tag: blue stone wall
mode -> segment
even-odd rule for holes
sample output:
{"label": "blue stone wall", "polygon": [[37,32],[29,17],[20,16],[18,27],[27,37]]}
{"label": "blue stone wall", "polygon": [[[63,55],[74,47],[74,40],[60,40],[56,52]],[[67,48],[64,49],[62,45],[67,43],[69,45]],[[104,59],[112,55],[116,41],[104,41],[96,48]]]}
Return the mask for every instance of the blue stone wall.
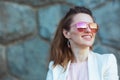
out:
{"label": "blue stone wall", "polygon": [[60,20],[65,14],[68,10],[71,7],[75,5],[85,6],[91,9],[92,10],[97,23],[98,23],[100,28],[95,41],[94,48],[93,50],[100,53],[101,54],[108,53],[112,53],[116,56],[118,64],[119,74],[120,76],[120,61],[119,63],[120,57],[120,17],[119,19],[120,13],[120,1],[118,0],[0,0],[0,80],[45,80],[45,78],[47,73],[48,65],[48,61],[50,44],[52,40],[58,24]]}

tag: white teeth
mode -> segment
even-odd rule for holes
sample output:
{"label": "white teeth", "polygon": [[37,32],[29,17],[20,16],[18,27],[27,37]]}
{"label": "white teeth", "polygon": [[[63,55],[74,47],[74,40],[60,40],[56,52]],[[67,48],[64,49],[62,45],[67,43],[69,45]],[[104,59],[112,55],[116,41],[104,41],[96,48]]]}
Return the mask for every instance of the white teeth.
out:
{"label": "white teeth", "polygon": [[88,35],[83,36],[81,37],[88,38],[92,38],[92,36]]}

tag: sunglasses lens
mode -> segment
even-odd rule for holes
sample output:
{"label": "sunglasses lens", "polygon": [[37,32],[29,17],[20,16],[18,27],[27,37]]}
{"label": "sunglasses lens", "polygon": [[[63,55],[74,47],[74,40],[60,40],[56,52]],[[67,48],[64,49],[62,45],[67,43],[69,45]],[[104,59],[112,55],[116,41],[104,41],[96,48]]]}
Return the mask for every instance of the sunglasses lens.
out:
{"label": "sunglasses lens", "polygon": [[91,29],[92,32],[95,33],[98,31],[98,25],[95,23],[90,23],[89,25]]}
{"label": "sunglasses lens", "polygon": [[91,29],[91,32],[96,33],[98,30],[99,29]]}
{"label": "sunglasses lens", "polygon": [[91,23],[89,24],[90,28],[97,29],[97,24],[95,23]]}
{"label": "sunglasses lens", "polygon": [[87,26],[87,24],[82,22],[77,24],[76,23],[76,27],[79,32],[84,32],[86,30]]}
{"label": "sunglasses lens", "polygon": [[83,23],[80,23],[76,24],[76,27],[79,28],[87,28],[87,24],[82,22]]}
{"label": "sunglasses lens", "polygon": [[79,32],[83,32],[87,29],[85,28],[78,28],[77,29]]}

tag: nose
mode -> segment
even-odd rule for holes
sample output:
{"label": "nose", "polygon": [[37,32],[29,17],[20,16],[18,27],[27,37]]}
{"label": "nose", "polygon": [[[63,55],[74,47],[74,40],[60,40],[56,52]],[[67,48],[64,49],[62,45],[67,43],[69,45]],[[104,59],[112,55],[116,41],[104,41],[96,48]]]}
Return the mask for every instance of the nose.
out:
{"label": "nose", "polygon": [[86,32],[89,32],[87,33],[91,32],[91,30],[89,26],[86,28]]}

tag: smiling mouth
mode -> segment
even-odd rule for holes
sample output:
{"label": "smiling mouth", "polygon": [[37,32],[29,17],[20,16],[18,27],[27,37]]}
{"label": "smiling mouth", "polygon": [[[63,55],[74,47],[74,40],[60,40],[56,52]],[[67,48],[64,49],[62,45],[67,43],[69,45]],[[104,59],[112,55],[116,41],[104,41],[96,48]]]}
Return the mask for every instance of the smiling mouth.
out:
{"label": "smiling mouth", "polygon": [[83,35],[82,38],[84,38],[86,40],[91,40],[92,39],[92,35]]}

